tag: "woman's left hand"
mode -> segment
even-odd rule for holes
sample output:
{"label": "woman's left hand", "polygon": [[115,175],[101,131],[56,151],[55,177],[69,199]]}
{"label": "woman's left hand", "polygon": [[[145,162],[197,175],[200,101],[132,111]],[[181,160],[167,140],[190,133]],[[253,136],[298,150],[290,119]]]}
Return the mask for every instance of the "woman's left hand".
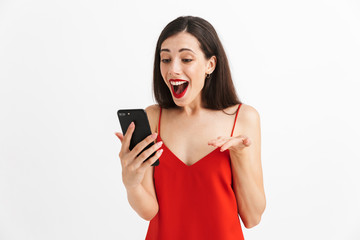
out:
{"label": "woman's left hand", "polygon": [[251,141],[249,137],[242,135],[240,135],[236,137],[223,137],[221,136],[216,139],[210,140],[207,144],[216,147],[220,147],[220,151],[222,152],[228,149],[236,154],[240,154],[244,148],[248,147],[251,145]]}

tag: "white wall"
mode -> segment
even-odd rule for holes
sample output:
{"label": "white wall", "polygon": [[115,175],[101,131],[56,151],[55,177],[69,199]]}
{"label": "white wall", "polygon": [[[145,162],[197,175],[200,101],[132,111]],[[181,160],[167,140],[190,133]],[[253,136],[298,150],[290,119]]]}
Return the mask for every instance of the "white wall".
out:
{"label": "white wall", "polygon": [[316,239],[360,239],[360,207],[359,142],[360,20],[360,2],[355,0],[253,1],[153,1],[17,0],[0,0],[0,9],[0,240],[23,239],[144,239],[148,223],[140,218],[129,206],[121,179],[121,168],[118,157],[120,144],[113,132],[121,131],[115,111],[120,108],[143,108],[154,103],[151,90],[153,55],[156,41],[162,29],[168,22],[181,15],[201,16],[211,22],[217,30],[228,54],[236,86],[242,101],[256,108],[260,114],[262,123],[262,156],[267,205],[261,224],[252,229],[243,229],[246,239],[275,239],[279,240]]}

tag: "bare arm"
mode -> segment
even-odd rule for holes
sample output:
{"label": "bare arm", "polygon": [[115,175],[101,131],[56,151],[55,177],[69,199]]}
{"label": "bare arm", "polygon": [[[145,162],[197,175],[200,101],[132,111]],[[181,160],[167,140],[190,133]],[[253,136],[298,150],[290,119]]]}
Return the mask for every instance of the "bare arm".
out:
{"label": "bare arm", "polygon": [[260,118],[258,112],[253,108],[247,105],[241,107],[242,114],[239,113],[239,118],[236,124],[242,127],[235,131],[236,137],[220,138],[219,139],[210,141],[212,145],[221,147],[221,150],[229,149],[230,152],[233,178],[233,186],[238,206],[238,212],[246,228],[250,228],[256,226],[260,221],[266,205],[266,201],[263,183],[263,178],[261,162],[261,145]]}
{"label": "bare arm", "polygon": [[[141,155],[137,156],[145,146],[146,146],[151,142],[156,139],[157,134],[152,134],[139,144],[131,151],[129,151],[129,146],[131,137],[135,127],[130,127],[124,137],[121,133],[116,133],[122,144],[122,147],[119,155],[122,167],[122,177],[127,193],[127,197],[130,205],[138,214],[142,218],[149,221],[156,215],[159,209],[154,187],[153,180],[153,167],[151,166],[160,156],[163,150],[158,150],[161,146],[161,143],[153,145],[152,147],[142,153]],[[156,154],[146,162],[142,162],[156,150],[157,150]],[[149,113],[148,115],[152,131],[154,133],[153,122]]]}
{"label": "bare arm", "polygon": [[266,205],[266,202],[263,183],[263,178],[261,162],[261,144],[260,121],[259,113],[252,107],[247,106],[244,110],[243,118],[239,119],[243,126],[241,134],[251,139],[251,144],[239,151],[230,150],[233,178],[234,191],[237,199],[239,215],[247,228],[250,228],[257,225],[260,221]]}
{"label": "bare arm", "polygon": [[132,208],[137,212],[139,216],[148,221],[149,221],[157,214],[158,210],[158,206],[157,199],[148,192],[146,190],[143,185],[139,185],[138,187],[131,189],[127,189],[127,195],[128,201]]}

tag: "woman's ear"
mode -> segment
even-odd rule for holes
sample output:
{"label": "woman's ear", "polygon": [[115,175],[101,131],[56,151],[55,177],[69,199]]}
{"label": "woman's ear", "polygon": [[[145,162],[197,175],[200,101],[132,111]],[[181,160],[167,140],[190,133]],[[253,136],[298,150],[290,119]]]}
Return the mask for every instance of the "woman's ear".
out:
{"label": "woman's ear", "polygon": [[207,65],[206,73],[209,74],[210,74],[215,70],[217,61],[216,56],[213,56],[208,60]]}

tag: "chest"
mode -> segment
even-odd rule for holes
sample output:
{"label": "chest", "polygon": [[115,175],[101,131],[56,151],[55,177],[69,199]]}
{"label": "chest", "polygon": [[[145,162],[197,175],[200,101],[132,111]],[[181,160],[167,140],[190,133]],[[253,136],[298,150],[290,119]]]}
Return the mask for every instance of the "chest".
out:
{"label": "chest", "polygon": [[186,165],[190,166],[203,159],[216,150],[213,146],[209,146],[208,143],[210,140],[215,139],[220,136],[230,137],[234,122],[234,116],[226,116],[221,118],[217,118],[216,117],[211,117],[196,119],[175,119],[164,117],[161,121],[161,130],[160,134],[162,140],[168,149],[170,151],[181,161]]}

